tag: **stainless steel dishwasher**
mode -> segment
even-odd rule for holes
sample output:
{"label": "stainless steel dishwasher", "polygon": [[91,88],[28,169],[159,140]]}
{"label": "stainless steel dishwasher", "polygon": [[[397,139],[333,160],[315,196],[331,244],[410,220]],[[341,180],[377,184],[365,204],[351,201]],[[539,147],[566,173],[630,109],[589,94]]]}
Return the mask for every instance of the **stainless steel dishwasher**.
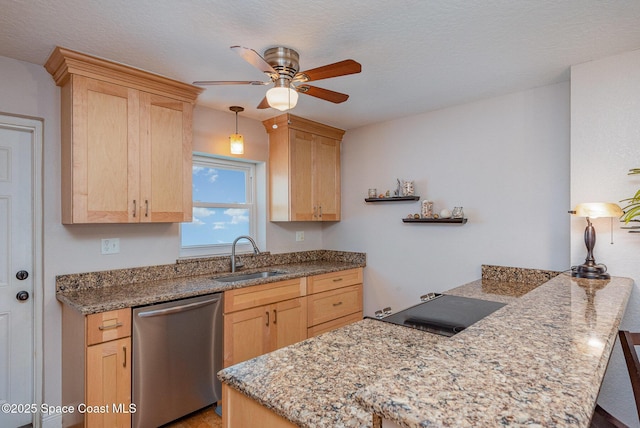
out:
{"label": "stainless steel dishwasher", "polygon": [[137,406],[131,422],[134,428],[155,428],[221,400],[221,384],[216,375],[222,368],[223,325],[222,318],[222,292],[198,297],[134,308],[133,313],[133,356],[132,401]]}

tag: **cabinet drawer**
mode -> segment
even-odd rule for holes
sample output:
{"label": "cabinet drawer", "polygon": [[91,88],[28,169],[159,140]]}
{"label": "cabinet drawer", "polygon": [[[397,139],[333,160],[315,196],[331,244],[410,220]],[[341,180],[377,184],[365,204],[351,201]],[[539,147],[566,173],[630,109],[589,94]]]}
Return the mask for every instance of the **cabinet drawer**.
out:
{"label": "cabinet drawer", "polygon": [[87,345],[91,345],[130,336],[131,334],[131,308],[125,308],[106,312],[88,315],[86,318],[87,326]]}
{"label": "cabinet drawer", "polygon": [[306,295],[306,278],[297,278],[290,280],[282,281],[260,285],[253,286],[249,286],[224,292],[224,313],[228,313],[263,305],[295,298]]}
{"label": "cabinet drawer", "polygon": [[312,294],[331,290],[357,284],[362,284],[363,280],[362,267],[348,270],[312,276],[308,280],[308,294]]}
{"label": "cabinet drawer", "polygon": [[344,326],[354,323],[363,319],[363,313],[360,311],[343,317],[316,325],[308,328],[307,335],[309,338],[320,335],[320,334],[337,329]]}
{"label": "cabinet drawer", "polygon": [[362,284],[351,286],[312,295],[308,296],[308,321],[307,326],[310,327],[342,317],[357,312],[362,312]]}

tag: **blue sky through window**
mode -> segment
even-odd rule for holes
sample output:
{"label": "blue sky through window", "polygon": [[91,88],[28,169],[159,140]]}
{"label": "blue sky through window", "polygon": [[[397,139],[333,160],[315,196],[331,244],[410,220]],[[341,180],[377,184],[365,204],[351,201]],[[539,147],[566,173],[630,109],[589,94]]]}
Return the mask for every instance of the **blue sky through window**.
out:
{"label": "blue sky through window", "polygon": [[247,172],[243,170],[230,169],[193,165],[193,198],[194,202],[192,223],[182,223],[182,247],[231,243],[237,236],[249,234],[249,210],[241,207],[227,206],[205,207],[198,204],[215,204],[230,205],[246,203]]}

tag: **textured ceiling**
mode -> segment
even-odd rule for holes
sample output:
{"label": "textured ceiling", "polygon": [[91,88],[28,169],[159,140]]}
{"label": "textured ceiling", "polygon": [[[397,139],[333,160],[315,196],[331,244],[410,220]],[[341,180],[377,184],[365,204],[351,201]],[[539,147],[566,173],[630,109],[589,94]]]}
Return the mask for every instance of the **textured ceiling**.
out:
{"label": "textured ceiling", "polygon": [[[640,0],[323,0],[263,1],[253,0],[58,0],[0,0],[0,55],[42,65],[56,45],[106,58],[187,82],[198,80],[263,80],[265,76],[228,48],[233,45],[249,46],[260,53],[272,46],[286,46],[299,51],[302,70],[350,58],[362,63],[363,73],[319,81],[314,85],[350,94],[349,101],[336,105],[303,94],[292,113],[346,129],[569,79],[570,65],[640,48]],[[198,100],[199,104],[226,111],[231,104],[246,107],[243,115],[261,120],[281,113],[272,109],[256,110],[268,86],[214,86],[207,88]]]}

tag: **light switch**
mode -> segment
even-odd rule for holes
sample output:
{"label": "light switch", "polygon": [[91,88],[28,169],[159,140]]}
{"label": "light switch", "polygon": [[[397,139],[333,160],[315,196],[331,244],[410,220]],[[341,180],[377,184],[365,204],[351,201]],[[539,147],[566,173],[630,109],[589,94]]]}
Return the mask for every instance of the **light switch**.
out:
{"label": "light switch", "polygon": [[304,241],[304,231],[296,231],[296,240],[297,242]]}

